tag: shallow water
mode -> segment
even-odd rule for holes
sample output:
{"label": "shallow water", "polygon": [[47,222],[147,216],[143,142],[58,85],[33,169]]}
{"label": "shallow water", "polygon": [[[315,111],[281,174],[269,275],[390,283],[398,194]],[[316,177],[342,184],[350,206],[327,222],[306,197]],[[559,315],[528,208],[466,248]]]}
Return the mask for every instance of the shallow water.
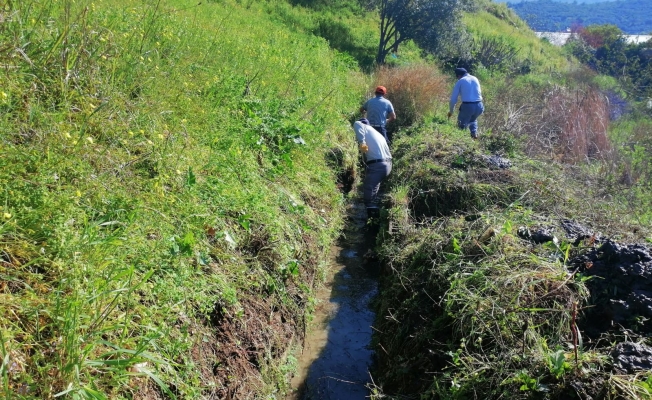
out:
{"label": "shallow water", "polygon": [[304,345],[304,349],[298,361],[298,370],[292,381],[293,392],[285,399],[290,400],[303,400],[330,399],[347,400],[366,399],[370,393],[367,384],[371,382],[369,371],[373,353],[369,347],[371,339],[374,314],[370,308],[370,302],[377,293],[376,266],[365,262],[364,255],[370,244],[371,238],[365,236],[362,231],[365,225],[365,210],[359,206],[351,206],[349,210],[349,224],[338,244],[331,249],[332,259],[325,286],[316,294],[318,301],[313,320],[309,326]]}

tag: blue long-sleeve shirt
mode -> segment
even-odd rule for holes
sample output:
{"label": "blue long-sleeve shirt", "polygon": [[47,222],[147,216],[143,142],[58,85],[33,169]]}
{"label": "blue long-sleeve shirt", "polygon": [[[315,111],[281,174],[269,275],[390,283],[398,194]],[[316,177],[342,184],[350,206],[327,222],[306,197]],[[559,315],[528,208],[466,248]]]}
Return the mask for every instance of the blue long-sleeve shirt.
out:
{"label": "blue long-sleeve shirt", "polygon": [[356,136],[357,142],[360,144],[364,142],[368,145],[368,150],[365,156],[365,160],[368,161],[379,159],[391,159],[391,153],[384,137],[372,127],[356,120],[353,126]]}
{"label": "blue long-sleeve shirt", "polygon": [[461,97],[461,102],[475,102],[482,101],[482,97],[480,84],[477,78],[467,73],[457,81],[453,89],[450,99],[450,107],[449,111],[452,113],[459,97]]}

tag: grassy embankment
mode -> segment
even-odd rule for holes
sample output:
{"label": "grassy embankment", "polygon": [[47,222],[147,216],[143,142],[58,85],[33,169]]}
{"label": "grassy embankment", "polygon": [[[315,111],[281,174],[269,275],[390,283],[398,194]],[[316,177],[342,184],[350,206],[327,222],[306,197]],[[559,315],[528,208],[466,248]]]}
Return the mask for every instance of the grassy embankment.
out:
{"label": "grassy embankment", "polygon": [[0,294],[1,394],[12,399],[83,398],[181,398],[262,396],[278,390],[291,366],[279,365],[295,337],[301,337],[314,286],[320,280],[322,261],[340,227],[343,198],[336,186],[337,168],[353,168],[355,149],[344,117],[356,107],[365,85],[353,57],[331,50],[326,41],[286,22],[292,19],[310,26],[311,15],[280,2],[192,1],[27,1],[5,3],[0,9]]}
{"label": "grassy embankment", "polygon": [[[593,248],[600,234],[621,241],[644,241],[652,235],[643,217],[649,211],[627,198],[650,198],[645,187],[622,183],[622,159],[635,164],[631,154],[619,152],[619,143],[608,140],[608,108],[588,73],[565,61],[561,52],[535,38],[512,20],[495,12],[466,15],[466,22],[475,35],[499,35],[521,49],[532,49],[518,55],[530,59],[531,72],[523,76],[479,69],[487,110],[480,122],[484,137],[473,143],[467,133],[456,130],[443,118],[445,106],[431,119],[398,135],[393,155],[395,159],[383,232],[377,252],[385,268],[378,300],[376,388],[373,398],[434,398],[438,399],[505,398],[651,398],[649,374],[613,370],[612,344],[627,339],[620,331],[606,336],[607,342],[585,337],[579,327],[592,323],[581,318],[592,304],[586,276],[570,268],[568,260]],[[592,234],[579,240],[561,228],[563,219],[581,222]],[[557,239],[540,245],[523,237],[543,227]],[[509,158],[513,166],[503,169],[491,163],[486,156],[497,153]],[[634,320],[627,333],[641,339]],[[642,133],[645,125],[630,123]],[[445,104],[447,91],[438,93]]]}

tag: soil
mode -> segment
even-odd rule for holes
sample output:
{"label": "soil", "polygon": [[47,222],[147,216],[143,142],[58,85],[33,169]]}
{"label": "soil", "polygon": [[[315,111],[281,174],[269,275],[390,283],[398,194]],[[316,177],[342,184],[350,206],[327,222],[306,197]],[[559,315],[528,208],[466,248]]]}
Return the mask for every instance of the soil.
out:
{"label": "soil", "polygon": [[625,333],[648,337],[652,334],[652,262],[652,251],[647,245],[639,244],[629,244],[625,245],[606,239],[603,243],[584,254],[573,259],[571,263],[578,272],[587,277],[592,278],[585,282],[591,293],[591,303],[595,306],[587,310],[580,327],[590,338],[597,338],[605,333]]}

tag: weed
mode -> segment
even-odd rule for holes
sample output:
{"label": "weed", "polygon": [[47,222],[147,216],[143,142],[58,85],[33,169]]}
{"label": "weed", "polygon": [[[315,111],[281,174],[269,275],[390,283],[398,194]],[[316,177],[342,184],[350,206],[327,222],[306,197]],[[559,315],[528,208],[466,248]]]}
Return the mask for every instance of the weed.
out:
{"label": "weed", "polygon": [[404,67],[383,67],[376,72],[375,80],[377,85],[385,85],[388,89],[387,97],[393,104],[398,113],[396,123],[398,127],[406,127],[416,124],[430,112],[436,102],[443,101],[447,88],[447,84],[443,76],[438,73],[432,66],[415,64]]}
{"label": "weed", "polygon": [[[0,140],[3,155],[0,159],[0,289],[7,298],[0,320],[3,347],[0,390],[5,397],[133,398],[150,390],[168,398],[224,397],[227,391],[236,396],[272,391],[277,382],[262,382],[261,366],[276,362],[287,341],[269,342],[267,327],[251,330],[239,322],[248,313],[269,317],[269,309],[276,309],[291,329],[296,329],[306,310],[302,299],[309,297],[317,270],[341,224],[342,196],[333,184],[335,175],[324,160],[326,151],[350,139],[350,132],[331,117],[354,107],[358,97],[348,89],[363,85],[359,73],[351,70],[351,60],[333,53],[324,40],[284,26],[268,12],[267,3],[226,1],[188,5],[182,1],[141,3],[129,0],[82,2],[11,2],[11,13],[2,13],[0,57],[5,73],[0,74]],[[256,377],[249,386],[225,378],[238,367],[242,376]],[[204,352],[216,354],[219,341],[221,369],[205,363]],[[249,355],[241,346],[246,341],[266,344]],[[352,159],[355,149],[342,146],[343,158]],[[309,12],[293,10],[299,18],[310,20]],[[325,99],[324,87],[332,87],[332,94]],[[279,317],[274,329],[286,329]]]}

